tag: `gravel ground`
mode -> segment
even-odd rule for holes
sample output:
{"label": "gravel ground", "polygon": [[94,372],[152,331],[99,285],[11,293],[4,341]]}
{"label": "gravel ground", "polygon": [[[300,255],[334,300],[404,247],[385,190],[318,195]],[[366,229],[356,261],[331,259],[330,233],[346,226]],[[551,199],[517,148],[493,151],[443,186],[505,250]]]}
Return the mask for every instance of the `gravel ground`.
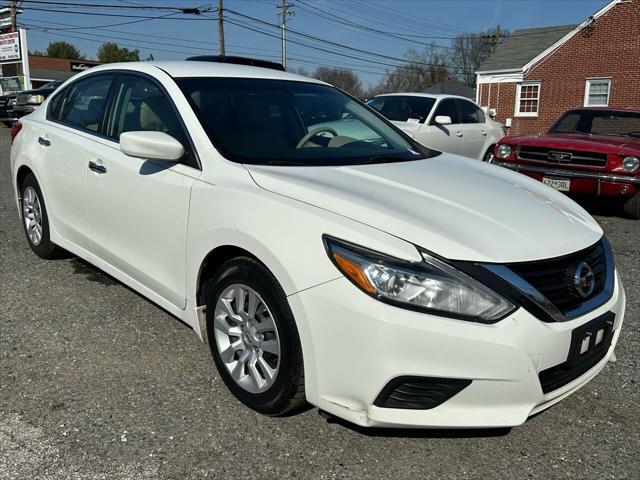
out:
{"label": "gravel ground", "polygon": [[0,131],[0,479],[48,479],[361,478],[637,478],[640,471],[639,393],[640,223],[622,219],[609,212],[598,212],[597,218],[609,235],[627,291],[628,313],[617,351],[618,363],[608,365],[595,380],[561,403],[510,431],[437,431],[365,430],[325,419],[314,408],[289,418],[268,418],[249,411],[232,398],[217,375],[207,349],[189,328],[129,289],[75,258],[48,262],[40,260],[29,250],[13,203],[9,177],[7,129]]}

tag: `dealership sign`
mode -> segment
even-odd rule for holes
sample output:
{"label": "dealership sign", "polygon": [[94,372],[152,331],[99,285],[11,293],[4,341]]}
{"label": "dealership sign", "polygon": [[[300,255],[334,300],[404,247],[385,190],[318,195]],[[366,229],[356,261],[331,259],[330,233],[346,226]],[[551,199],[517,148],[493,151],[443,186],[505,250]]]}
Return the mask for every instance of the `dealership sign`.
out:
{"label": "dealership sign", "polygon": [[14,33],[0,34],[0,63],[18,62],[21,60],[20,45],[20,41],[19,32]]}
{"label": "dealership sign", "polygon": [[84,71],[96,65],[94,64],[90,64],[82,62],[75,61],[71,61],[70,64],[70,69],[73,71]]}

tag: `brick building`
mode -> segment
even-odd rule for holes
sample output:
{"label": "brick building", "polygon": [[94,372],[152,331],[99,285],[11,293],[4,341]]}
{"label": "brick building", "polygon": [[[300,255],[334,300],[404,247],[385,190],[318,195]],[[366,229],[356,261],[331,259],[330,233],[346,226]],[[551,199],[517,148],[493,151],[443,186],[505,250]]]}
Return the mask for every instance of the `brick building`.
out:
{"label": "brick building", "polygon": [[37,88],[53,80],[65,80],[82,71],[95,65],[99,65],[99,62],[90,60],[73,60],[40,56],[30,55],[28,57],[32,88]]}
{"label": "brick building", "polygon": [[477,101],[480,105],[497,111],[497,120],[509,126],[509,134],[536,134],[545,132],[564,111],[571,108],[586,106],[640,107],[640,0],[614,0],[580,24],[521,30],[515,31],[477,71]]}

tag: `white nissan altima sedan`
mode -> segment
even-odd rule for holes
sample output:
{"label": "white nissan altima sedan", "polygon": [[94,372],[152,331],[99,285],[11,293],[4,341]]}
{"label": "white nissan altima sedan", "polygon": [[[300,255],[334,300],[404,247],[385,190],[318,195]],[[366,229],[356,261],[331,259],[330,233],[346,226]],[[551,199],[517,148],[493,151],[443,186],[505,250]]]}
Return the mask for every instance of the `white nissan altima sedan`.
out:
{"label": "white nissan altima sedan", "polygon": [[[17,203],[31,249],[48,260],[67,250],[100,268],[190,325],[209,344],[215,365],[228,388],[246,405],[265,414],[282,415],[308,402],[332,414],[363,426],[454,427],[512,427],[577,390],[600,372],[614,353],[625,311],[625,296],[606,236],[589,214],[567,197],[530,178],[493,165],[431,150],[415,142],[375,111],[325,83],[270,68],[232,64],[209,61],[143,62],[95,67],[72,78],[12,131],[11,168]],[[343,135],[321,124],[336,115],[359,125]]]}

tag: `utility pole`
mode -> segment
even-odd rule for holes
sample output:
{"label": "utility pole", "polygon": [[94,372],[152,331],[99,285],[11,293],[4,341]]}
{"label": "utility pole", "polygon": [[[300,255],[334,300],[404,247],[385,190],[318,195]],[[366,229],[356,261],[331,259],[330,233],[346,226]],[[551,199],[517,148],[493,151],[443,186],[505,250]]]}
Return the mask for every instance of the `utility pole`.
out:
{"label": "utility pole", "polygon": [[17,11],[16,0],[11,0],[10,2],[11,16],[11,31],[13,32],[17,32]]}
{"label": "utility pole", "polygon": [[286,52],[286,21],[288,16],[293,16],[294,12],[288,10],[294,6],[287,3],[287,0],[282,0],[280,7],[281,12],[278,14],[281,18],[281,30],[282,52],[282,65],[286,70],[286,61],[287,57]]}
{"label": "utility pole", "polygon": [[495,41],[493,51],[492,53],[496,51],[499,47],[500,46],[501,28],[499,24],[496,26],[495,37]]}
{"label": "utility pole", "polygon": [[223,0],[218,0],[218,32],[219,52],[220,56],[225,57],[225,45],[224,30],[223,9],[224,11],[223,4]]}

